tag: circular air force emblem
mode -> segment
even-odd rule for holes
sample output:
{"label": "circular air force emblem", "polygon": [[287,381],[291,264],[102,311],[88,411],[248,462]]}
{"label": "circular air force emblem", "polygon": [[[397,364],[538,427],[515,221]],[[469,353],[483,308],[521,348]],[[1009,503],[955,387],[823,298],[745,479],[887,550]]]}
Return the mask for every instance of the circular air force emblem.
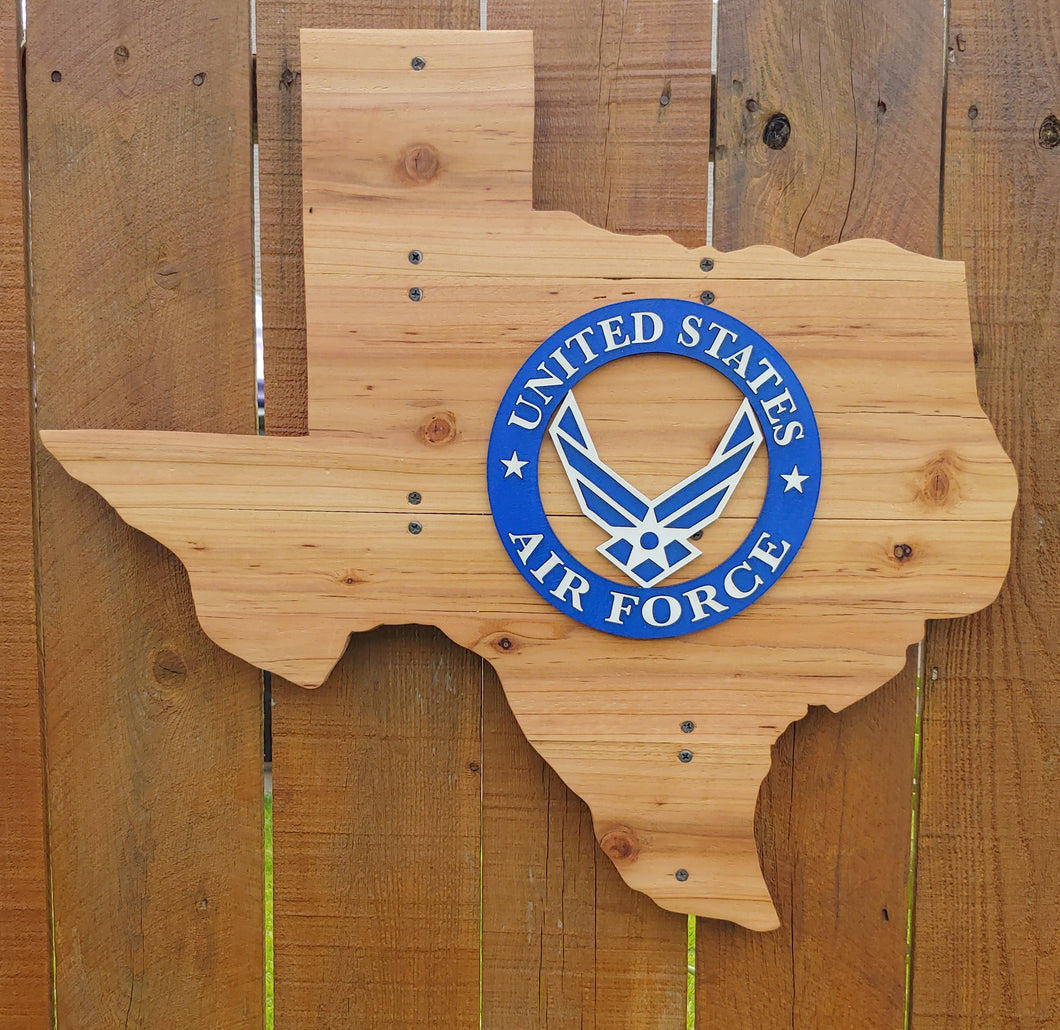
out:
{"label": "circular air force emblem", "polygon": [[[592,311],[557,331],[528,358],[507,389],[493,424],[488,453],[488,489],[493,518],[504,547],[521,575],[547,602],[579,622],[609,633],[635,638],[676,636],[709,627],[735,615],[762,597],[787,569],[804,541],[815,513],[821,478],[820,438],[809,400],[787,361],[752,328],[716,309],[673,299],[625,301]],[[676,355],[705,366],[731,383],[721,425],[682,424],[680,429],[696,446],[696,468],[651,497],[635,484],[635,476],[594,442],[594,424],[579,407],[577,386],[614,361],[647,354]],[[706,556],[712,531],[723,541],[726,521],[743,540],[720,561]],[[558,462],[562,472],[547,504],[543,497],[542,470]],[[641,411],[635,377],[627,395],[617,398],[634,419]],[[652,425],[634,426],[635,436],[651,447]],[[640,468],[661,464],[664,455],[638,454]],[[762,469],[756,494],[747,470]],[[557,532],[557,525],[574,520],[576,532]]]}

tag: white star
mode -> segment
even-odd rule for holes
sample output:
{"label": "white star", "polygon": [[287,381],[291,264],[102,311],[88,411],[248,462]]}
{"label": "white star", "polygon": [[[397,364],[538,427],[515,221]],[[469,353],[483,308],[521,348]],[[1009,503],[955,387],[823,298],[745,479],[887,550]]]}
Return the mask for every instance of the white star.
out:
{"label": "white star", "polygon": [[802,494],[802,484],[811,477],[800,474],[796,464],[790,474],[781,474],[780,479],[781,477],[786,483],[784,494],[793,489]]}
{"label": "white star", "polygon": [[522,479],[522,468],[529,463],[519,459],[517,452],[513,450],[512,458],[508,459],[499,459],[505,465],[506,469],[504,476],[505,479],[514,474]]}

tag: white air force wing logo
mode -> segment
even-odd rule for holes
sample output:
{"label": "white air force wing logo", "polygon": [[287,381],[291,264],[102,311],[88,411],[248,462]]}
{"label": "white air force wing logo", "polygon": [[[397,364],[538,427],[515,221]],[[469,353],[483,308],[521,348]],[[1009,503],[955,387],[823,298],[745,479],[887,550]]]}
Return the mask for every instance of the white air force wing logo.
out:
{"label": "white air force wing logo", "polygon": [[598,455],[572,391],[565,398],[548,428],[583,513],[613,536],[597,549],[642,587],[652,587],[700,555],[700,551],[687,542],[720,516],[764,438],[749,401],[744,399],[708,465],[652,500],[608,467]]}
{"label": "white air force wing logo", "polygon": [[[632,637],[675,636],[705,628],[737,614],[764,594],[791,564],[808,531],[816,508],[821,472],[819,435],[809,400],[787,362],[758,333],[719,310],[678,300],[638,300],[597,309],[558,331],[531,355],[509,386],[495,419],[489,445],[488,480],[491,510],[502,542],[519,572],[546,601],[575,619],[606,632]],[[702,363],[726,377],[742,394],[714,451],[704,448],[704,465],[652,498],[632,483],[598,451],[573,389],[586,376],[615,360],[646,353],[679,355]],[[621,572],[620,581],[603,576],[565,546],[554,531],[542,499],[538,475],[547,433],[581,514],[603,531],[596,551]],[[723,562],[701,570],[695,563],[704,554],[695,543],[722,517],[763,443],[769,460],[764,502],[750,532]]]}

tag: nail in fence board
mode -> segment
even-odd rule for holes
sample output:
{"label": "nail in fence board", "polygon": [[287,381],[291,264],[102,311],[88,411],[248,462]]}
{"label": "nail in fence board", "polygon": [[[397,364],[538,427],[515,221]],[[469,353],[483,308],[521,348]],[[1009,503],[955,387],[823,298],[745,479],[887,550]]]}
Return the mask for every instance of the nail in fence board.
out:
{"label": "nail in fence board", "polygon": [[[41,585],[49,829],[59,1027],[261,1027],[263,1002],[261,693],[259,671],[217,649],[196,623],[185,572],[170,553],[125,525],[42,450],[38,451]],[[248,17],[245,7],[197,3],[67,4],[31,4],[26,59],[37,417],[39,426],[116,427],[253,433],[253,308]]]}
{"label": "nail in fence board", "polygon": [[[772,930],[778,921],[760,872],[750,823],[772,740],[810,702],[842,709],[894,673],[926,615],[961,615],[992,601],[1006,568],[1015,476],[974,396],[962,266],[920,257],[875,240],[847,243],[800,260],[768,247],[708,257],[662,238],[615,237],[562,212],[530,212],[531,64],[528,33],[306,33],[302,36],[309,402],[309,437],[265,442],[205,434],[54,432],[43,437],[78,477],[94,484],[130,522],[168,543],[189,567],[202,625],[226,648],[308,687],[320,684],[346,647],[346,629],[428,621],[498,666],[513,711],[536,749],[593,808],[595,834],[628,883],[666,907]],[[706,635],[642,640],[602,636],[527,594],[513,579],[486,512],[480,457],[498,394],[534,343],[593,304],[665,292],[680,298],[702,290],[702,276],[688,279],[683,262],[712,275],[728,311],[752,321],[783,348],[815,400],[829,475],[809,537],[791,570],[761,602]],[[638,365],[638,386],[608,384],[599,404],[618,429],[608,444],[654,496],[676,479],[672,463],[714,395],[679,389],[667,354]],[[881,353],[919,368],[917,388],[898,396],[876,377]],[[432,266],[409,288],[409,226]],[[741,540],[750,514],[737,507],[717,521]],[[429,380],[417,365],[424,340],[433,347]],[[545,489],[547,511],[564,523],[563,502]],[[229,528],[233,509],[252,527]],[[651,416],[664,403],[674,422]]]}
{"label": "nail in fence board", "polygon": [[[835,4],[818,1],[729,0],[718,6],[717,145],[715,168],[715,242],[722,250],[763,242],[801,253],[857,236],[878,236],[926,255],[935,255],[939,197],[942,10],[935,2]],[[760,853],[785,926],[767,938],[703,919],[698,925],[698,1024],[813,1029],[826,1025],[845,1026],[856,1012],[859,1026],[891,1029],[902,1025],[906,991],[906,946],[917,668],[915,647],[903,672],[887,686],[838,714],[816,709],[782,735],[759,799],[757,829]],[[899,361],[885,364],[880,374],[901,383],[909,380]],[[771,130],[782,114],[790,131],[785,139]]]}
{"label": "nail in fence board", "polygon": [[10,8],[0,24],[0,310],[0,670],[0,780],[4,794],[0,815],[0,1027],[43,1027],[51,1025],[50,957],[45,845],[43,767],[38,680],[34,571],[34,540],[25,286],[19,55],[14,8]]}
{"label": "nail in fence board", "polygon": [[998,604],[966,622],[931,626],[925,645],[924,768],[917,884],[912,1021],[919,1030],[1056,1025],[1060,1019],[1060,891],[1058,887],[1060,820],[1056,799],[1060,783],[1060,616],[1056,587],[1060,569],[1060,425],[1055,400],[1060,379],[1056,342],[1060,333],[1060,205],[1060,81],[1057,74],[1060,34],[1056,5],[1049,0],[1012,4],[959,0],[950,4],[942,245],[944,256],[966,261],[969,273],[980,396],[1020,474],[1021,492],[1014,527],[1014,562]]}

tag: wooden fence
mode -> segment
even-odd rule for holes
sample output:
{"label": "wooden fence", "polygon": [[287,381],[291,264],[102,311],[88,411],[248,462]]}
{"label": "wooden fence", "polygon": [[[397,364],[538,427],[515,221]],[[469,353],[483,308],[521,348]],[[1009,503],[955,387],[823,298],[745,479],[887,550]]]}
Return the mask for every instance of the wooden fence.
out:
{"label": "wooden fence", "polygon": [[[259,142],[267,430],[296,434],[305,424],[298,27],[534,28],[537,70],[536,205],[570,210],[618,232],[665,232],[690,245],[705,242],[713,146],[713,241],[721,250],[768,242],[804,254],[835,241],[870,235],[967,263],[981,397],[1021,475],[1012,571],[998,603],[978,617],[927,627],[920,708],[915,667],[841,715],[815,710],[781,737],[758,804],[758,846],[784,926],[770,935],[699,921],[694,1014],[699,1028],[1042,1028],[1060,1025],[1060,594],[1060,419],[1055,394],[1060,377],[1060,11],[1049,0],[855,0],[720,0],[713,78],[710,0],[257,0],[255,48],[246,6],[202,0],[30,0],[24,52],[14,4],[3,15],[0,90],[0,790],[0,1028],[64,1028],[260,1028],[263,1023],[262,690],[260,673],[214,647],[197,626],[183,569],[166,550],[132,530],[34,443],[34,427],[113,427],[255,432],[252,140]],[[523,741],[490,668],[432,631],[409,626],[356,637],[329,683],[314,693],[274,683],[276,1026],[281,1027],[677,1028],[686,1025],[686,920],[627,890],[594,841],[589,814]],[[914,373],[881,359],[896,382]]]}

